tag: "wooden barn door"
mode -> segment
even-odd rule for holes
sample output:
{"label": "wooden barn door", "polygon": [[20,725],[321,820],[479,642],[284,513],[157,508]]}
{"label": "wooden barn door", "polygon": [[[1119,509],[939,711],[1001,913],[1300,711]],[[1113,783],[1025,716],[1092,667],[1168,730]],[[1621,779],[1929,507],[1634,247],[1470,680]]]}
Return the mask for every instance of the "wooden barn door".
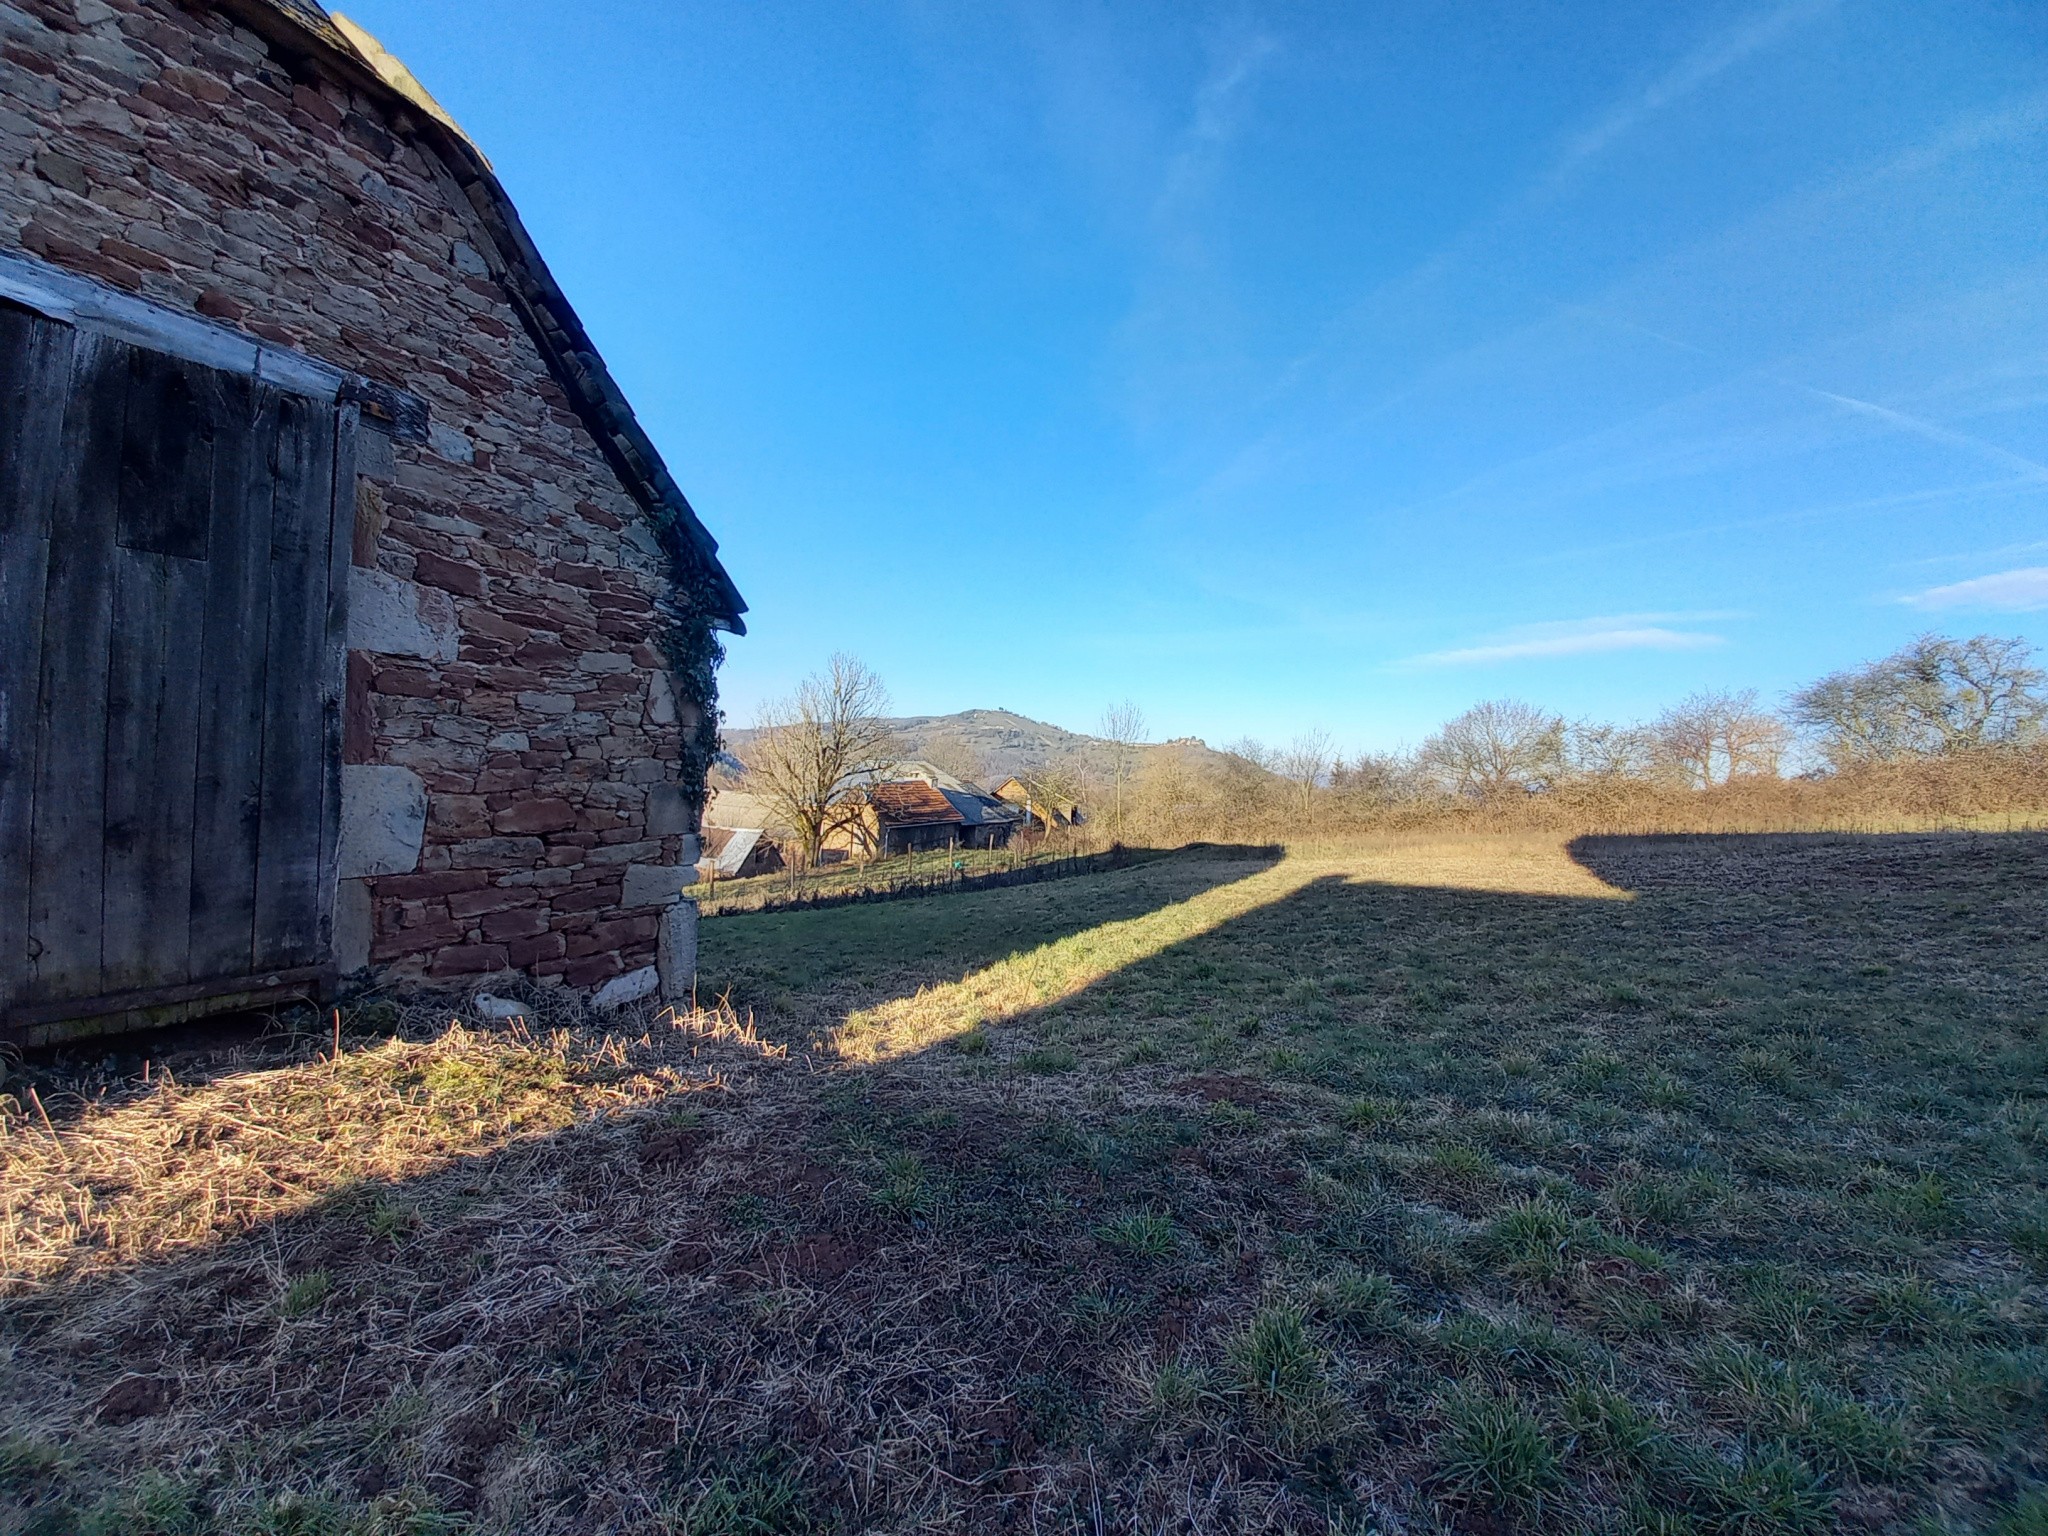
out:
{"label": "wooden barn door", "polygon": [[0,1028],[158,1007],[312,979],[329,960],[339,791],[341,693],[356,412],[0,304],[0,917]]}

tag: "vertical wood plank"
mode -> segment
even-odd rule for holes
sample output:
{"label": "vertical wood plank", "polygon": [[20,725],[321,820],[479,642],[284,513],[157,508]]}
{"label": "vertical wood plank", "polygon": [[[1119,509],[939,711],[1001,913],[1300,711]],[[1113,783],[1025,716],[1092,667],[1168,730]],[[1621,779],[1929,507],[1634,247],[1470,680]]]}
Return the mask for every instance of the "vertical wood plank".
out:
{"label": "vertical wood plank", "polygon": [[125,416],[107,704],[102,988],[111,991],[179,984],[188,980],[196,755],[204,654],[198,650],[206,595],[205,536],[212,514],[213,438],[218,402],[213,370],[140,349],[132,354]]}
{"label": "vertical wood plank", "polygon": [[36,751],[36,699],[40,683],[51,504],[59,476],[63,418],[70,382],[73,334],[70,328],[0,304],[0,1016],[26,989],[29,972],[30,859]]}
{"label": "vertical wood plank", "polygon": [[36,1000],[91,996],[100,990],[105,762],[105,720],[112,613],[112,576],[129,348],[101,336],[81,332],[74,342],[74,383],[67,402],[59,456],[65,470],[53,499],[36,729],[37,747],[31,850],[28,999]]}
{"label": "vertical wood plank", "polygon": [[213,369],[162,353],[138,349],[131,353],[129,395],[123,438],[118,542],[122,548],[194,559],[205,559],[212,511],[210,492],[219,375]]}
{"label": "vertical wood plank", "polygon": [[277,390],[240,376],[222,375],[215,431],[212,536],[199,652],[204,658],[197,735],[189,939],[193,979],[243,976],[256,969],[254,942],[269,618],[272,511],[271,459],[280,399]]}
{"label": "vertical wood plank", "polygon": [[320,655],[322,811],[319,831],[316,932],[318,958],[324,961],[332,955],[343,750],[347,704],[347,659],[348,573],[352,560],[357,503],[355,470],[360,419],[359,407],[346,404],[335,413],[328,512],[327,551],[323,599],[325,623]]}
{"label": "vertical wood plank", "polygon": [[320,845],[327,771],[321,678],[328,623],[326,593],[331,531],[335,421],[333,409],[290,395],[282,397],[272,459],[274,481],[260,823],[257,871],[255,956],[258,970],[317,963],[327,958],[320,947]]}

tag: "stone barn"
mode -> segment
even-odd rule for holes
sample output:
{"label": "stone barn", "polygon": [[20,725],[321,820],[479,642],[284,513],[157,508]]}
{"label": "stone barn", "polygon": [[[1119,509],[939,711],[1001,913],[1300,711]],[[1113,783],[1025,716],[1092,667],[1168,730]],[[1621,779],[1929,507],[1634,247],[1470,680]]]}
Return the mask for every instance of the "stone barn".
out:
{"label": "stone barn", "polygon": [[739,632],[744,607],[707,533],[624,399],[483,156],[407,71],[360,29],[307,0],[0,0],[0,1037],[26,1043],[296,996],[325,996],[346,977],[468,986],[513,974],[614,999],[689,991],[695,913],[678,895],[694,878],[705,771],[715,751],[718,631]]}

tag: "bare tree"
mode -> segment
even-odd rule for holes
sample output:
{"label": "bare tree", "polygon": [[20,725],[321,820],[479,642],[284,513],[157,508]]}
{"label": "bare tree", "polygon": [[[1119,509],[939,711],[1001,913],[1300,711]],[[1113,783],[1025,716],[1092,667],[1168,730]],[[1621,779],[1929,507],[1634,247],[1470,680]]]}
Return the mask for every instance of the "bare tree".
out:
{"label": "bare tree", "polygon": [[762,709],[758,732],[747,749],[748,788],[768,801],[795,832],[804,866],[816,865],[826,834],[852,812],[851,793],[883,776],[895,759],[895,738],[886,718],[890,702],[883,682],[856,657],[835,653],[825,672],[805,679],[791,695]]}
{"label": "bare tree", "polygon": [[1649,728],[1660,758],[1683,774],[1696,787],[1708,787],[1751,776],[1776,777],[1789,742],[1789,732],[1783,720],[1759,705],[1756,690],[1696,692],[1663,713]]}
{"label": "bare tree", "polygon": [[1255,738],[1246,736],[1225,745],[1221,750],[1225,755],[1265,774],[1273,774],[1277,752]]}
{"label": "bare tree", "polygon": [[2034,652],[2023,639],[1979,635],[1966,641],[1925,634],[1889,657],[1823,678],[1792,696],[1788,711],[1834,768],[2020,742],[2038,736],[2048,715],[2048,674],[2028,664]]}
{"label": "bare tree", "polygon": [[1570,773],[1576,777],[1610,781],[1622,779],[1648,779],[1656,776],[1661,765],[1656,741],[1648,730],[1595,721],[1576,721],[1567,728],[1565,758]]}
{"label": "bare tree", "polygon": [[1368,807],[1384,806],[1411,798],[1417,793],[1418,769],[1414,754],[1405,752],[1365,752],[1350,762],[1338,761],[1332,767],[1331,784],[1334,791]]}
{"label": "bare tree", "polygon": [[1327,731],[1317,728],[1297,736],[1287,748],[1275,754],[1274,769],[1292,785],[1301,823],[1305,829],[1310,821],[1315,790],[1327,780],[1335,761],[1333,740]]}
{"label": "bare tree", "polygon": [[1420,749],[1419,764],[1447,791],[1480,799],[1493,799],[1509,793],[1537,791],[1552,786],[1564,771],[1566,725],[1564,719],[1520,701],[1506,700],[1478,704],[1448,723]]}
{"label": "bare tree", "polygon": [[1120,840],[1124,830],[1124,791],[1135,771],[1148,731],[1143,711],[1129,699],[1104,711],[1098,734],[1109,745],[1113,799],[1113,836]]}
{"label": "bare tree", "polygon": [[1071,822],[1081,810],[1084,776],[1071,760],[1057,759],[1040,766],[1022,770],[1016,776],[1026,790],[1032,814],[1039,818],[1048,833],[1054,831],[1059,820],[1063,818]]}

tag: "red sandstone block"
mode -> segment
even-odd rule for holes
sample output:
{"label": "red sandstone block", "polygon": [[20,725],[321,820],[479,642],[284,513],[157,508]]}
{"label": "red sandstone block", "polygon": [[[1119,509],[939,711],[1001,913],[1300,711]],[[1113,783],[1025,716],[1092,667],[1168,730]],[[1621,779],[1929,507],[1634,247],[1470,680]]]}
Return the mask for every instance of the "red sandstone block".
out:
{"label": "red sandstone block", "polygon": [[616,883],[602,885],[580,886],[573,885],[555,896],[551,904],[558,915],[601,910],[616,906],[621,896],[621,887]]}
{"label": "red sandstone block", "polygon": [[527,639],[532,631],[488,609],[475,608],[460,610],[459,621],[462,627],[477,634],[515,645]]}
{"label": "red sandstone block", "polygon": [[405,929],[376,936],[372,946],[372,960],[384,960],[440,948],[462,938],[462,930],[452,922]]}
{"label": "red sandstone block", "polygon": [[532,938],[509,941],[506,946],[508,961],[512,966],[523,968],[533,966],[540,962],[561,959],[565,943],[560,933],[542,933]]}
{"label": "red sandstone block", "polygon": [[559,971],[570,985],[583,988],[599,985],[622,971],[624,967],[619,956],[613,953],[573,959]]}
{"label": "red sandstone block", "polygon": [[202,291],[195,303],[195,308],[202,314],[231,321],[240,321],[247,315],[246,307],[219,287],[210,287]]}
{"label": "red sandstone block", "polygon": [[515,656],[520,664],[529,668],[544,668],[560,666],[572,660],[574,653],[566,646],[551,640],[534,637],[518,648]]}
{"label": "red sandstone block", "polygon": [[509,963],[505,945],[491,943],[450,946],[442,949],[432,957],[428,967],[428,976],[441,977],[477,974],[505,969]]}
{"label": "red sandstone block", "polygon": [[170,274],[174,269],[172,263],[162,255],[142,248],[124,240],[110,237],[100,240],[99,249],[103,255],[132,268],[153,270]]}
{"label": "red sandstone block", "polygon": [[433,698],[440,692],[440,681],[426,670],[410,667],[386,667],[376,671],[372,684],[373,690],[384,694],[418,698]]}
{"label": "red sandstone block", "polygon": [[300,111],[333,129],[339,129],[343,119],[342,111],[313,86],[300,84],[294,87],[292,94],[294,106]]}
{"label": "red sandstone block", "polygon": [[421,584],[472,597],[481,597],[483,592],[483,574],[476,566],[447,559],[427,551],[420,551],[416,558],[415,580]]}
{"label": "red sandstone block", "polygon": [[347,655],[345,685],[343,762],[351,764],[369,763],[373,760],[375,745],[375,718],[369,695],[373,667],[365,653],[351,651]]}
{"label": "red sandstone block", "polygon": [[604,939],[596,930],[602,925],[593,925],[585,930],[568,932],[565,939],[565,956],[573,960],[583,958],[595,953],[611,951],[616,947]]}
{"label": "red sandstone block", "polygon": [[377,897],[411,900],[479,890],[487,884],[488,874],[482,869],[467,869],[375,877],[374,891]]}
{"label": "red sandstone block", "polygon": [[566,953],[572,958],[599,950],[619,948],[654,936],[659,919],[652,915],[613,919],[596,923],[586,930],[572,936],[567,942]]}
{"label": "red sandstone block", "polygon": [[449,914],[456,920],[465,921],[521,905],[531,905],[536,898],[530,886],[509,888],[490,887],[451,895],[448,901]]}
{"label": "red sandstone block", "polygon": [[142,285],[141,273],[132,267],[48,231],[34,222],[23,230],[22,243],[24,247],[57,264],[98,277],[130,291],[139,290]]}
{"label": "red sandstone block", "polygon": [[500,812],[493,819],[494,827],[501,833],[533,833],[565,831],[576,824],[576,811],[565,801],[557,799],[525,800]]}
{"label": "red sandstone block", "polygon": [[481,927],[485,938],[494,941],[535,938],[548,931],[548,918],[546,913],[534,907],[528,906],[484,915]]}
{"label": "red sandstone block", "polygon": [[428,899],[424,901],[406,901],[385,909],[386,925],[406,929],[429,928],[443,924],[449,919],[445,901]]}
{"label": "red sandstone block", "polygon": [[237,91],[245,101],[261,106],[281,116],[288,112],[290,104],[288,98],[256,79],[243,75],[236,82]]}
{"label": "red sandstone block", "polygon": [[565,623],[577,622],[574,616],[564,613],[559,606],[535,598],[529,594],[524,596],[500,592],[496,609],[506,616],[532,628],[551,631],[557,630]]}
{"label": "red sandstone block", "polygon": [[535,770],[515,768],[490,768],[476,777],[476,789],[478,793],[488,795],[519,792],[530,788],[539,782],[540,776]]}
{"label": "red sandstone block", "polygon": [[492,666],[481,670],[479,681],[500,692],[511,694],[522,692],[547,692],[547,681],[542,675],[516,667]]}
{"label": "red sandstone block", "polygon": [[608,573],[604,567],[586,564],[556,563],[551,574],[556,581],[595,592],[606,588]]}
{"label": "red sandstone block", "polygon": [[214,76],[199,70],[174,65],[165,68],[158,78],[165,84],[209,104],[217,106],[227,103],[232,96],[227,84]]}

